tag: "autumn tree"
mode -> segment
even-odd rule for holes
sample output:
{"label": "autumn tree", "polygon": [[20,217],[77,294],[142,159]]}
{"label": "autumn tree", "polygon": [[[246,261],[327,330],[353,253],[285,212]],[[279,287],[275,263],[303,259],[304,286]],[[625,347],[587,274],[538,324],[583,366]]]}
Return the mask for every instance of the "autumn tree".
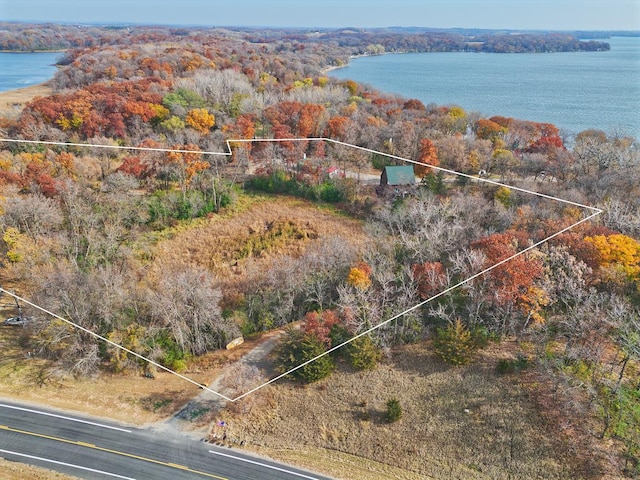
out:
{"label": "autumn tree", "polygon": [[350,123],[349,118],[342,116],[334,116],[329,119],[327,126],[326,136],[333,139],[344,141],[347,129]]}
{"label": "autumn tree", "polygon": [[183,198],[186,198],[186,192],[190,186],[192,181],[197,174],[209,168],[210,164],[202,159],[199,146],[192,144],[184,145],[173,145],[172,150],[167,153],[167,157],[171,163],[177,167],[178,181],[182,192]]}
{"label": "autumn tree", "polygon": [[418,291],[422,299],[427,299],[440,292],[449,284],[449,279],[442,263],[440,262],[427,262],[422,264],[416,264],[412,266],[413,274],[418,286]]}
{"label": "autumn tree", "polygon": [[598,235],[585,237],[584,241],[591,244],[596,248],[599,255],[599,263],[605,276],[615,280],[618,272],[631,281],[640,279],[640,243],[634,239],[625,235],[619,234],[614,234],[610,235]]}
{"label": "autumn tree", "polygon": [[348,284],[357,288],[364,290],[371,286],[371,280],[370,276],[371,272],[371,268],[364,262],[360,262],[359,264],[351,268],[348,275],[347,280]]}
{"label": "autumn tree", "polygon": [[[241,114],[235,119],[235,123],[222,126],[222,131],[228,139],[243,139],[247,140],[255,138],[256,132],[256,117],[252,114]],[[234,158],[234,161],[240,161],[242,158],[248,162],[253,147],[252,142],[230,142],[230,144]]]}
{"label": "autumn tree", "polygon": [[202,134],[207,134],[215,124],[215,116],[209,112],[206,108],[197,108],[189,111],[186,116],[185,121],[186,124]]}
{"label": "autumn tree", "polygon": [[[420,142],[419,152],[417,161],[423,164],[435,166],[439,166],[438,153],[437,149],[433,141],[424,137]],[[422,177],[433,172],[433,169],[423,165],[414,164],[414,171],[417,176]]]}
{"label": "autumn tree", "polygon": [[480,119],[475,123],[475,128],[476,134],[479,138],[489,140],[495,143],[499,139],[509,130],[507,128],[491,120],[485,119]]}
{"label": "autumn tree", "polygon": [[333,326],[339,324],[340,320],[335,311],[331,310],[326,310],[321,313],[315,312],[310,312],[305,315],[303,331],[307,335],[311,335],[315,337],[324,344],[328,348],[332,346],[330,334]]}
{"label": "autumn tree", "polygon": [[[525,316],[524,326],[532,314],[532,309],[536,308],[535,313],[546,303],[543,295],[534,283],[543,275],[543,267],[540,255],[534,252],[515,256],[520,250],[526,247],[527,241],[526,236],[519,232],[506,232],[494,234],[472,243],[472,248],[481,251],[486,258],[484,267],[489,268],[511,257],[516,256],[494,268],[485,274],[488,284],[487,299],[496,307],[503,309],[500,315],[504,320],[509,319],[509,325],[505,324],[506,328],[515,328],[515,323],[513,307]],[[542,320],[537,314],[534,319]]]}
{"label": "autumn tree", "polygon": [[162,84],[158,79],[144,79],[139,81],[130,81],[109,83],[94,83],[71,93],[58,93],[48,97],[39,97],[27,104],[19,121],[20,128],[26,128],[29,122],[43,122],[69,133],[75,132],[85,138],[98,137],[128,137],[133,132],[139,132],[145,123],[158,123],[169,117],[169,112],[161,103],[161,94],[151,92],[151,85]]}

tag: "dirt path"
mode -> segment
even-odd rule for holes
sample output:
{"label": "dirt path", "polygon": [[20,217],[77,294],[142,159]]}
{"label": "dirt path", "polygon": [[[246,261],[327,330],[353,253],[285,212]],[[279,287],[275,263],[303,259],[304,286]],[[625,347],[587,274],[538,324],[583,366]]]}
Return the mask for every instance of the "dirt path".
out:
{"label": "dirt path", "polygon": [[[192,434],[201,437],[205,433],[203,429],[209,427],[201,425],[202,421],[197,421],[206,413],[208,417],[217,413],[227,404],[227,400],[203,388],[198,395],[191,400],[181,409],[166,421],[162,422],[161,428]],[[208,389],[230,396],[223,391],[228,383],[234,379],[229,376],[237,372],[237,365],[254,367],[264,372],[267,378],[272,378],[274,374],[273,368],[267,357],[275,347],[280,337],[285,331],[279,330],[265,335],[260,342],[238,360],[224,368],[221,373],[209,383]],[[194,426],[200,427],[196,430],[192,430]]]}

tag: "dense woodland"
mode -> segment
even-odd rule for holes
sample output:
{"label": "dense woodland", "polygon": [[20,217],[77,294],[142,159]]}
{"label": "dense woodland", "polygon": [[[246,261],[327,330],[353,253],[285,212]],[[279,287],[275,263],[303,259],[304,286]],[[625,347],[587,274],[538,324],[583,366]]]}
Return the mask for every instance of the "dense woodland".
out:
{"label": "dense woodland", "polygon": [[[476,51],[500,53],[546,52],[609,50],[609,44],[603,41],[581,40],[581,38],[603,38],[603,32],[517,32],[493,31],[489,30],[405,28],[370,29],[349,28],[341,29],[310,29],[292,28],[288,29],[220,28],[213,30],[253,43],[295,43],[306,46],[322,44],[340,48],[348,55],[383,52]],[[109,27],[48,24],[28,25],[0,22],[0,51],[45,51],[113,45],[131,44],[153,41],[171,41],[178,37],[186,39],[201,35],[209,37],[212,29],[151,26],[147,27],[113,26]]]}
{"label": "dense woodland", "polygon": [[[303,329],[289,331],[279,349],[282,371],[333,347],[590,215],[589,204],[605,212],[409,313],[294,373],[303,382],[328,376],[341,355],[356,368],[372,368],[396,345],[423,341],[453,365],[471,362],[475,349],[509,336],[534,345],[533,357],[502,365],[509,372],[533,362],[590,399],[588,415],[599,418],[601,429],[593,434],[613,438],[622,445],[621,469],[631,475],[640,468],[640,163],[637,139],[592,129],[569,136],[553,125],[503,117],[487,118],[456,106],[429,105],[376,91],[368,86],[327,77],[322,70],[346,63],[351,55],[389,51],[452,51],[477,47],[484,51],[554,51],[608,47],[559,34],[514,36],[433,32],[368,31],[304,31],[36,26],[2,25],[0,48],[13,50],[64,49],[51,96],[33,99],[18,115],[0,120],[2,138],[144,148],[134,150],[3,142],[0,146],[2,281],[16,286],[20,293],[88,329],[178,371],[196,356],[222,347],[238,334],[253,335],[303,320]],[[254,233],[231,261],[241,262],[282,242],[308,240],[300,254],[277,257],[266,271],[254,271],[242,289],[225,290],[208,261],[155,263],[154,242],[230,211],[252,192],[300,196],[362,220],[368,241],[359,246],[325,232],[313,240],[293,224],[271,225],[266,231]],[[144,364],[87,334],[34,310],[23,342],[37,355],[52,360],[59,370],[77,375],[147,368]],[[414,171],[423,181],[406,196],[380,193],[358,181],[358,175],[400,162],[395,156],[423,162]],[[226,151],[226,140],[324,137],[389,154],[382,155],[317,140],[290,142],[231,142],[231,157],[197,153]],[[490,180],[568,200],[561,202],[475,179],[482,170]],[[463,177],[433,169],[429,165],[467,174]],[[341,175],[329,176],[330,167],[337,167]]]}

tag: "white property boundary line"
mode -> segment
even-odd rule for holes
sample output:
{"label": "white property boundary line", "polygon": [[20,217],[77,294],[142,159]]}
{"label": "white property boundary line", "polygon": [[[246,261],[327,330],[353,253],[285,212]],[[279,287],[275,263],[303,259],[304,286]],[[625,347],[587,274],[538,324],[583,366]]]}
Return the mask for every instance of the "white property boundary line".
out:
{"label": "white property boundary line", "polygon": [[182,379],[210,392],[227,401],[234,402],[241,399],[334,351],[375,330],[421,307],[435,299],[487,273],[509,261],[534,249],[550,240],[603,213],[601,209],[537,192],[509,185],[499,182],[416,161],[391,154],[327,138],[252,139],[226,140],[227,152],[214,152],[160,148],[134,147],[58,142],[40,141],[0,138],[0,142],[84,147],[107,148],[124,150],[190,153],[197,153],[205,155],[211,155],[232,156],[232,150],[231,143],[323,141],[352,148],[371,153],[380,155],[407,163],[429,167],[434,170],[452,174],[544,198],[589,210],[590,215],[501,261],[485,269],[400,313],[393,316],[344,342],[301,364],[234,398],[230,398],[158,363],[83,327],[50,311],[0,287],[0,291],[26,303],[33,307],[99,339]]}

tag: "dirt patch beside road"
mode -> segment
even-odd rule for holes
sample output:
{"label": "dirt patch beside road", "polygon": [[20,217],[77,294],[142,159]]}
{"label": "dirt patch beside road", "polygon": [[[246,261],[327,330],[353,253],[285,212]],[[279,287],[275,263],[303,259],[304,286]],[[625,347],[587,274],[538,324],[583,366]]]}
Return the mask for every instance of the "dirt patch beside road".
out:
{"label": "dirt patch beside road", "polygon": [[0,458],[0,470],[2,473],[2,479],[5,480],[78,480],[78,477],[73,477],[56,472],[19,463],[13,462]]}

